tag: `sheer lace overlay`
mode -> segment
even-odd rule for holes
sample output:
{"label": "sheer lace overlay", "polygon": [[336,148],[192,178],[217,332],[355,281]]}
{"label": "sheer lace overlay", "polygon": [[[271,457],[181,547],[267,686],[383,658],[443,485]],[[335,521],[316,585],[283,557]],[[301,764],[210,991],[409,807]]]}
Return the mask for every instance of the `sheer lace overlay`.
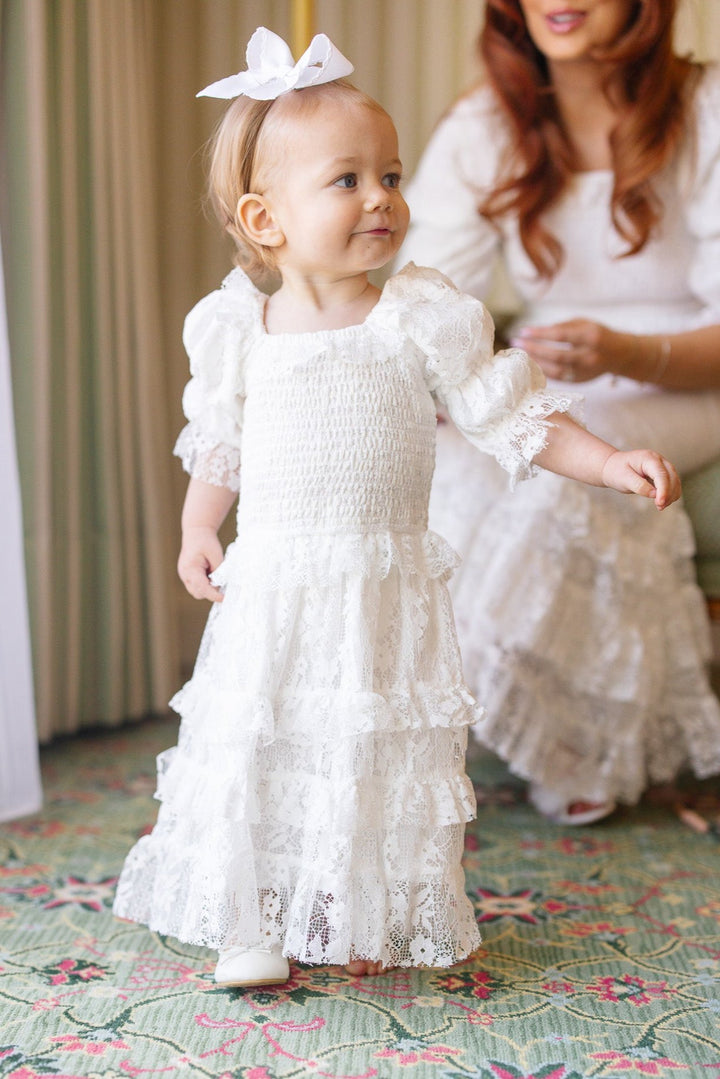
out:
{"label": "sheer lace overlay", "polygon": [[243,455],[238,535],[213,577],[225,599],[211,611],[192,678],[170,702],[182,717],[178,745],[159,757],[157,796],[161,802],[157,825],[130,852],[117,889],[116,912],[189,942],[220,948],[264,943],[311,963],[342,963],[358,958],[398,965],[450,965],[471,952],[480,941],[461,866],[464,826],[474,813],[474,796],[464,765],[468,726],[484,716],[464,684],[446,583],[457,563],[455,552],[426,526],[434,457],[436,400],[442,400],[475,439],[521,476],[545,437],[548,416],[558,405],[521,353],[494,358],[491,327],[481,304],[462,296],[438,275],[410,268],[392,279],[366,323],[337,331],[269,336],[262,329],[262,300],[237,270],[189,316],[186,335],[193,376],[184,400],[189,422],[177,448],[203,478],[236,489]]}

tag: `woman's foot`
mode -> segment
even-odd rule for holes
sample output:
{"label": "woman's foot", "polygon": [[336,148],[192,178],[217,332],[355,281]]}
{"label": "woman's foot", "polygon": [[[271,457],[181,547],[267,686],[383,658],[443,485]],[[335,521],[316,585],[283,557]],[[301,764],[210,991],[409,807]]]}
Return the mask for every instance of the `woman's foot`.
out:
{"label": "woman's foot", "polygon": [[361,960],[357,960],[346,964],[345,968],[348,973],[355,977],[368,976],[375,976],[387,973],[390,968],[384,967],[382,963],[378,962],[372,962]]}
{"label": "woman's foot", "polygon": [[557,824],[580,826],[598,822],[613,813],[616,808],[616,802],[610,799],[598,803],[579,799],[569,801],[567,797],[537,783],[531,783],[528,792],[529,801],[543,816]]}
{"label": "woman's foot", "polygon": [[215,982],[221,987],[244,987],[281,984],[289,979],[289,962],[279,949],[259,949],[229,948],[218,953],[218,961],[215,971]]}

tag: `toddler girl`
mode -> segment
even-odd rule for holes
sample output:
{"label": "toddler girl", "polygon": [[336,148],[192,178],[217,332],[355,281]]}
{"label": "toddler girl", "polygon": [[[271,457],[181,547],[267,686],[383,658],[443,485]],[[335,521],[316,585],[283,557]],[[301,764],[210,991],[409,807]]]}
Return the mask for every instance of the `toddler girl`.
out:
{"label": "toddler girl", "polygon": [[[276,270],[281,287],[268,298],[239,267],[189,313],[184,335],[192,376],[183,397],[188,423],[175,448],[191,475],[183,516],[179,573],[192,595],[215,600],[192,678],[171,702],[182,717],[178,746],[159,757],[158,825],[130,851],[118,887],[115,912],[182,940],[219,950],[216,982],[236,986],[281,982],[288,977],[288,956],[309,963],[342,963],[354,974],[373,974],[390,965],[451,965],[473,952],[480,938],[461,869],[464,828],[475,812],[472,786],[464,770],[467,727],[482,718],[463,681],[446,582],[457,557],[426,525],[438,402],[475,446],[496,456],[515,478],[529,475],[536,464],[590,483],[649,496],[661,509],[679,496],[674,468],[651,451],[618,452],[562,415],[569,403],[546,392],[543,375],[519,349],[492,355],[493,322],[482,304],[456,291],[440,273],[409,265],[379,290],[367,278],[396,254],[408,225],[395,128],[383,108],[340,78],[353,69],[321,34],[296,66],[282,40],[260,28],[248,46],[248,70],[204,92],[235,96],[216,133],[211,171],[212,196],[245,268]],[[238,536],[224,557],[216,534],[239,489]]]}

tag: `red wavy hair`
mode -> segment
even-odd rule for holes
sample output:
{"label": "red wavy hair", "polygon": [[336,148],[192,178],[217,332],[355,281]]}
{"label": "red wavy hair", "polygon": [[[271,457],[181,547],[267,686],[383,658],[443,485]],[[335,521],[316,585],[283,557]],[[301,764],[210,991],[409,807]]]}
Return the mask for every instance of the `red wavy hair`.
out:
{"label": "red wavy hair", "polygon": [[[616,111],[617,121],[610,139],[614,178],[610,212],[615,229],[628,244],[624,257],[642,250],[663,212],[651,179],[671,160],[682,136],[687,104],[686,83],[698,66],[674,54],[671,43],[677,0],[638,0],[625,33],[598,57],[615,65],[604,90]],[[517,215],[522,245],[541,276],[550,278],[559,270],[563,256],[562,244],[542,225],[542,214],[560,197],[574,169],[573,153],[560,123],[547,62],[529,35],[519,0],[487,0],[485,22],[477,44],[488,79],[509,121],[513,155],[494,190],[478,208],[490,220],[508,212]]]}

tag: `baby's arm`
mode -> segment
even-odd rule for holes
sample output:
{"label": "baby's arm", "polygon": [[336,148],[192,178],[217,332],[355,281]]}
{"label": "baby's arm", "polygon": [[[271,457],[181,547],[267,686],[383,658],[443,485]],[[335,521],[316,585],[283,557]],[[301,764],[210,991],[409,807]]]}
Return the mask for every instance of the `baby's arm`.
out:
{"label": "baby's arm", "polygon": [[237,496],[232,490],[191,478],[189,483],[182,514],[182,544],[177,567],[179,575],[189,593],[195,598],[221,602],[223,597],[222,592],[211,584],[209,576],[223,560],[223,549],[217,534],[219,529]]}
{"label": "baby's arm", "polygon": [[548,419],[553,426],[548,429],[547,445],[533,460],[543,468],[592,485],[612,488],[622,493],[634,493],[653,499],[658,509],[663,509],[679,498],[681,491],[681,484],[674,467],[657,452],[645,449],[621,451],[581,427],[564,414],[554,413]]}

